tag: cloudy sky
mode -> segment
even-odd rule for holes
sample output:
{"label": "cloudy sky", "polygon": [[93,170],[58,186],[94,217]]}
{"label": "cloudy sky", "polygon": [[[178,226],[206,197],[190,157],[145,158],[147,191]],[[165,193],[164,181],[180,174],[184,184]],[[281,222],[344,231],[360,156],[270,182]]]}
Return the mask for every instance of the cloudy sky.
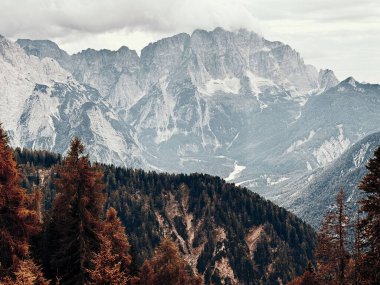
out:
{"label": "cloudy sky", "polygon": [[267,39],[283,41],[299,51],[306,62],[314,65],[318,68],[329,68],[334,70],[340,80],[352,75],[359,81],[375,82],[380,83],[380,0],[197,0],[48,0],[0,0],[0,34],[14,40],[18,38],[50,39],[56,42],[70,54],[89,47],[97,49],[105,48],[116,49],[123,45],[138,51],[150,42],[181,32],[191,33],[196,28],[211,30],[218,26],[231,30],[245,28],[261,34]]}

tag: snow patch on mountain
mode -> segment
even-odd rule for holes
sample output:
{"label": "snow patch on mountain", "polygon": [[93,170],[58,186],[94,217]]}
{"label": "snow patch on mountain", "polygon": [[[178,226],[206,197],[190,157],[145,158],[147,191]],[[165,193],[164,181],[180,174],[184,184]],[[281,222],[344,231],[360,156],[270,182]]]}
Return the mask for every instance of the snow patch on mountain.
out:
{"label": "snow patch on mountain", "polygon": [[279,184],[288,180],[290,178],[286,177],[281,177],[275,178],[271,177],[267,177],[266,180],[267,185],[272,186]]}
{"label": "snow patch on mountain", "polygon": [[222,79],[213,79],[206,82],[204,88],[200,88],[200,93],[211,96],[218,93],[219,92],[221,92],[229,94],[235,94],[235,95],[239,94],[239,91],[241,87],[240,83],[240,79],[235,77],[228,77],[228,76]]}
{"label": "snow patch on mountain", "polygon": [[225,181],[230,182],[238,178],[241,174],[246,168],[246,166],[240,165],[239,166],[237,161],[236,160],[234,164],[234,168],[233,170],[229,175],[229,176],[225,178]]}
{"label": "snow patch on mountain", "polygon": [[315,136],[316,132],[313,130],[311,130],[307,138],[306,138],[299,140],[295,141],[286,151],[286,153],[290,153],[296,150],[303,145],[308,142]]}
{"label": "snow patch on mountain", "polygon": [[259,103],[260,109],[261,111],[266,108],[268,108],[268,105],[261,100],[260,99],[260,95],[264,92],[260,89],[264,87],[276,86],[275,85],[272,80],[264,78],[254,75],[251,71],[247,70],[246,73],[250,83],[251,90]]}
{"label": "snow patch on mountain", "polygon": [[339,133],[337,137],[332,137],[328,140],[324,141],[322,145],[317,149],[313,151],[313,154],[317,161],[319,165],[320,166],[324,166],[331,162],[341,155],[350,145],[350,141],[349,138],[345,138],[344,135],[343,129],[343,125],[339,124],[341,125],[337,125],[337,128]]}
{"label": "snow patch on mountain", "polygon": [[363,164],[363,162],[367,153],[368,149],[369,149],[370,145],[371,144],[367,143],[363,145],[362,146],[358,152],[354,153],[353,157],[353,161],[356,168]]}

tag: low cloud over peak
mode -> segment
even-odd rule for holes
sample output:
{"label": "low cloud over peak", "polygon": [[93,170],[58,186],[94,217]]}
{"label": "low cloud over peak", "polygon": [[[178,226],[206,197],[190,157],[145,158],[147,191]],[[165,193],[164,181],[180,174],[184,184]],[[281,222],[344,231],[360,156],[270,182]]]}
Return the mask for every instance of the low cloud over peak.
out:
{"label": "low cloud over peak", "polygon": [[325,0],[316,1],[282,0],[204,0],[190,1],[162,0],[158,1],[146,0],[114,0],[102,1],[80,0],[2,0],[0,6],[0,34],[12,39],[22,38],[43,39],[50,39],[56,42],[63,48],[71,53],[90,47],[97,49],[105,48],[116,49],[123,45],[138,51],[150,42],[182,32],[191,33],[197,28],[211,30],[219,26],[229,30],[243,28],[260,33],[270,40],[279,40],[287,43],[299,51],[306,61],[322,68],[332,68],[341,78],[353,75],[361,80],[379,82],[380,66],[380,2],[371,0],[354,1],[350,0],[338,0],[333,2]]}

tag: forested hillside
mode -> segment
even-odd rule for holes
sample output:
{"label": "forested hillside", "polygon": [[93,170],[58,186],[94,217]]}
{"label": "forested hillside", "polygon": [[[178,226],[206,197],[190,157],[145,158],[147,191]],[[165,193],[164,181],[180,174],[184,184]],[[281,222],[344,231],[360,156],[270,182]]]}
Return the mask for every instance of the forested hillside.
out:
{"label": "forested hillside", "polygon": [[[287,281],[302,273],[312,255],[316,238],[312,228],[290,213],[246,189],[238,187],[219,178],[203,174],[184,175],[164,174],[104,165],[99,165],[103,173],[104,193],[106,197],[105,208],[114,207],[125,227],[131,248],[130,252],[132,256],[131,272],[137,275],[145,259],[151,257],[163,237],[168,237],[178,244],[181,253],[194,272],[200,272],[204,277],[205,284],[279,284]],[[57,168],[61,161],[61,156],[43,151],[33,151],[16,149],[15,154],[22,176],[21,184],[30,191],[38,185],[42,190],[44,209],[48,214],[54,199]],[[46,256],[44,248],[39,256]]]}

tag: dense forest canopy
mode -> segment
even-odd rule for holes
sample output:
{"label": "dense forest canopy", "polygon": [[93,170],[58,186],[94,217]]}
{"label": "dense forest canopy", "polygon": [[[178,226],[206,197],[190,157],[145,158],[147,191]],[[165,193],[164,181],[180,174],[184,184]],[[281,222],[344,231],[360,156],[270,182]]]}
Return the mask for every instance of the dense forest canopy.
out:
{"label": "dense forest canopy", "polygon": [[[21,234],[10,225],[1,231],[4,237],[13,235],[20,249],[10,258],[11,239],[2,239],[2,275],[4,284],[17,284],[29,276],[37,284],[65,284],[165,284],[164,279],[172,280],[170,284],[280,284],[288,282],[295,284],[376,284],[379,248],[377,241],[379,234],[376,224],[378,215],[379,159],[379,148],[368,164],[368,173],[358,187],[368,194],[361,202],[360,211],[354,222],[346,214],[344,191],[340,191],[335,205],[326,216],[317,235],[311,227],[292,214],[246,189],[227,183],[223,179],[205,174],[171,174],[118,167],[90,162],[80,141],[74,139],[67,157],[45,151],[34,151],[16,148],[13,153],[2,136],[1,189],[3,195],[12,195],[24,203],[17,204],[18,211],[8,213],[4,198],[0,200],[2,209],[1,223],[7,225],[4,213],[20,217],[17,212],[27,213],[23,221],[25,228]],[[354,241],[348,232],[355,233]],[[68,264],[79,264],[75,268]]]}
{"label": "dense forest canopy", "polygon": [[[93,164],[102,171],[103,194],[106,196],[103,213],[110,207],[115,209],[125,228],[128,238],[132,260],[130,268],[131,274],[138,275],[143,262],[154,255],[154,251],[164,236],[169,237],[178,245],[182,256],[187,260],[192,271],[202,273],[205,283],[239,282],[244,284],[252,281],[270,284],[289,280],[302,273],[308,261],[312,260],[316,237],[313,229],[292,214],[246,189],[227,183],[223,179],[205,174],[175,174],[148,172],[138,169],[128,169],[111,165]],[[16,149],[15,154],[21,176],[21,184],[31,193],[36,186],[43,189],[43,208],[48,213],[53,209],[57,188],[56,182],[62,162],[62,156],[44,151],[35,151]],[[228,264],[227,273],[222,270]]]}

